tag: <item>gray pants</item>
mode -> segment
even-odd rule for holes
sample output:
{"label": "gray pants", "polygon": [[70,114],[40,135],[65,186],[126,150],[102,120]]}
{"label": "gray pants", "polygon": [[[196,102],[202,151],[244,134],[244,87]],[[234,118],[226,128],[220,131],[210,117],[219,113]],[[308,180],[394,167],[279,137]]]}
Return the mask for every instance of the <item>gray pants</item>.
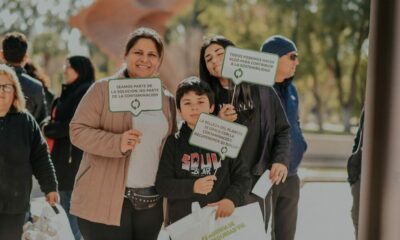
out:
{"label": "gray pants", "polygon": [[358,223],[359,211],[360,193],[360,180],[358,180],[358,181],[351,185],[351,191],[353,198],[353,203],[352,207],[351,212],[353,223],[355,230],[356,239],[358,239]]}
{"label": "gray pants", "polygon": [[[252,203],[258,201],[263,212],[265,227],[267,232],[269,217],[272,212],[272,221],[271,225],[272,229],[271,233],[272,237],[272,240],[294,240],[295,236],[297,220],[298,206],[300,187],[300,181],[297,174],[287,178],[285,182],[278,185],[274,185],[265,199],[262,199],[253,194],[251,194],[245,198],[246,204]],[[271,204],[272,206],[272,211],[271,210]]]}

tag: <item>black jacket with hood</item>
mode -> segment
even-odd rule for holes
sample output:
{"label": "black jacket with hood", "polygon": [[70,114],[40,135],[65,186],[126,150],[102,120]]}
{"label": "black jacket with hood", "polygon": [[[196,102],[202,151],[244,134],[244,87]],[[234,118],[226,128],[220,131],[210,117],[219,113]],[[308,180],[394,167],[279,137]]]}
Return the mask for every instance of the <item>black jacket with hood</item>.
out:
{"label": "black jacket with hood", "polygon": [[49,155],[47,144],[41,133],[38,125],[32,116],[26,112],[17,112],[12,108],[4,117],[0,117],[0,213],[13,214],[25,213],[29,210],[30,195],[32,187],[32,174],[35,176],[39,183],[41,190],[46,194],[50,192],[57,191],[57,183],[54,168]]}

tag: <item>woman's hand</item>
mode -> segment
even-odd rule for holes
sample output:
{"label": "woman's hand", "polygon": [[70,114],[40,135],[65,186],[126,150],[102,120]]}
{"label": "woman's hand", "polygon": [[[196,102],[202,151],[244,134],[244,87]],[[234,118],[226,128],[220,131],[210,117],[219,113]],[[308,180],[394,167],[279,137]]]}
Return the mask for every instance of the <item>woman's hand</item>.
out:
{"label": "woman's hand", "polygon": [[217,180],[216,176],[214,175],[208,175],[208,176],[201,178],[200,178],[195,181],[193,189],[194,193],[202,194],[207,195],[210,191],[211,193],[214,183],[214,181]]}
{"label": "woman's hand", "polygon": [[218,114],[218,117],[224,120],[231,121],[229,122],[234,122],[237,118],[237,114],[234,106],[230,104],[223,104],[223,105]]}
{"label": "woman's hand", "polygon": [[58,204],[59,200],[59,196],[58,192],[48,192],[50,193],[46,194],[46,200],[51,206],[55,206],[57,202]]}
{"label": "woman's hand", "polygon": [[217,202],[208,204],[207,206],[216,206],[217,208],[215,216],[215,219],[221,218],[228,217],[233,213],[235,208],[234,203],[229,199],[225,198]]}
{"label": "woman's hand", "polygon": [[273,163],[272,166],[269,177],[270,181],[271,179],[272,184],[276,184],[277,185],[281,183],[281,182],[284,183],[286,179],[288,174],[288,170],[286,166],[284,164],[278,163]]}
{"label": "woman's hand", "polygon": [[131,130],[126,131],[122,134],[121,139],[121,144],[120,148],[122,153],[125,154],[127,151],[132,150],[133,150],[136,145],[140,143],[140,138],[142,135],[142,134],[139,130],[135,129],[131,129]]}

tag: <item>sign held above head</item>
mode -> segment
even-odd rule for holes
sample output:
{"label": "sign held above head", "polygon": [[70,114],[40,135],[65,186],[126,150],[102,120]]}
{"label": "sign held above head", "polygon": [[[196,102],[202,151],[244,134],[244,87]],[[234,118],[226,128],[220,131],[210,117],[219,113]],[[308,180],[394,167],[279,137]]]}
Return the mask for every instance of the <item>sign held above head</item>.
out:
{"label": "sign held above head", "polygon": [[274,54],[265,53],[228,46],[225,51],[224,62],[223,61],[222,73],[221,73],[223,77],[231,79],[236,85],[242,82],[246,82],[251,83],[268,86],[272,86],[275,82],[275,77],[278,64],[279,60],[279,56]]}

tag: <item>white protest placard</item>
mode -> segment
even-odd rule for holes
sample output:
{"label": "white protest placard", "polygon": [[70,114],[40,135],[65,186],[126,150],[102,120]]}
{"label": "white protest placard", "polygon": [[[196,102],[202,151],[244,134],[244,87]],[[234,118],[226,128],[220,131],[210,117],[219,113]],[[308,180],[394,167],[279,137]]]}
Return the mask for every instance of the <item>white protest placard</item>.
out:
{"label": "white protest placard", "polygon": [[215,220],[216,208],[207,206],[196,211],[195,211],[181,219],[166,227],[166,230],[169,234],[172,240],[185,240],[189,239],[204,240],[232,240],[243,239],[262,240],[267,239],[261,209],[259,203],[253,203],[244,206],[235,208],[235,209],[231,216]]}
{"label": "white protest placard", "polygon": [[160,78],[143,78],[141,79],[117,79],[109,81],[109,106],[111,112],[124,112],[129,111],[135,116],[139,115],[141,111],[160,110],[162,107],[162,86]]}
{"label": "white protest placard", "polygon": [[248,131],[247,127],[239,124],[223,120],[213,115],[201,113],[195,127],[190,137],[189,142],[191,144],[205,149],[219,153],[224,160],[226,156],[233,158],[237,157],[244,140]]}
{"label": "white protest placard", "polygon": [[266,53],[243,49],[238,48],[230,46],[225,49],[225,53],[223,65],[222,70],[222,75],[223,77],[231,79],[236,85],[242,82],[247,82],[262,85],[270,86],[274,85],[276,72],[279,60],[279,56],[275,54]]}
{"label": "white protest placard", "polygon": [[263,174],[259,179],[255,185],[252,190],[252,193],[258,196],[263,199],[265,199],[268,193],[272,186],[272,184],[270,180],[269,181],[269,176],[270,170],[266,170]]}

